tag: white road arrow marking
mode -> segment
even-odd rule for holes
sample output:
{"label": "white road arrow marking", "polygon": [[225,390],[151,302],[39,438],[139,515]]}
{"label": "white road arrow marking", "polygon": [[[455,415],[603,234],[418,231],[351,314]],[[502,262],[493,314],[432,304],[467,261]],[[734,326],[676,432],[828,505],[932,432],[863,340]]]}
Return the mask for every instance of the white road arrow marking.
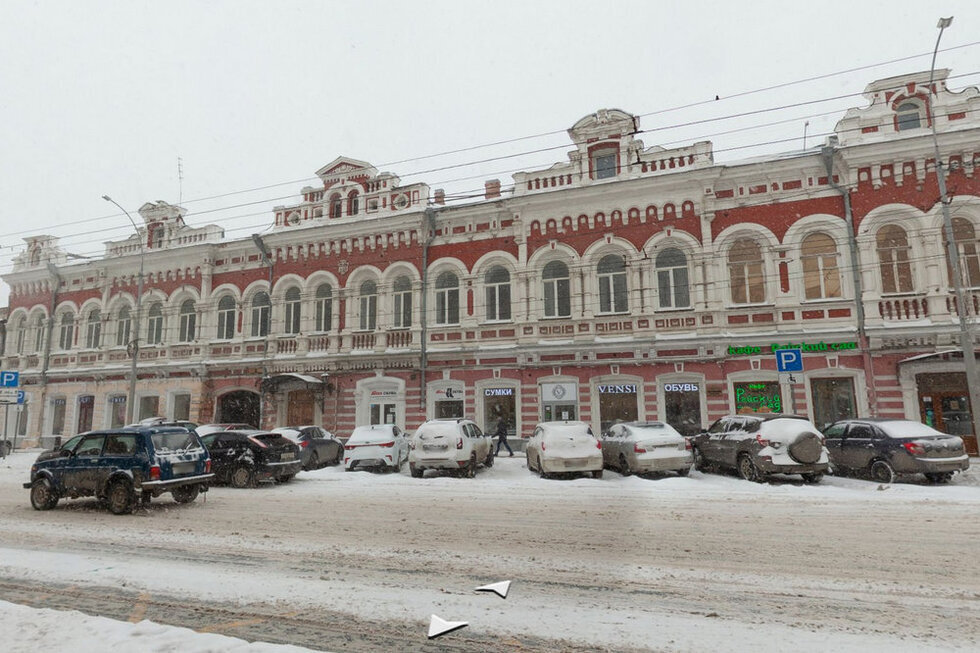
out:
{"label": "white road arrow marking", "polygon": [[510,587],[511,581],[507,580],[482,586],[475,589],[475,591],[480,591],[493,592],[502,598],[506,599]]}
{"label": "white road arrow marking", "polygon": [[468,626],[468,622],[457,622],[447,621],[442,619],[433,613],[430,619],[430,624],[428,632],[428,638],[433,639],[464,627]]}

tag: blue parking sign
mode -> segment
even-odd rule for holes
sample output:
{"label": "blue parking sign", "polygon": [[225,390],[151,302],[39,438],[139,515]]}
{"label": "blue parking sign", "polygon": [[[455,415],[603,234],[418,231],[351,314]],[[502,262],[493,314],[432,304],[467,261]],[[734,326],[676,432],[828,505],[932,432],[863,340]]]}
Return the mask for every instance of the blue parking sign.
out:
{"label": "blue parking sign", "polygon": [[19,372],[15,371],[0,371],[0,387],[19,387]]}
{"label": "blue parking sign", "polygon": [[797,349],[784,349],[775,351],[776,357],[777,371],[781,373],[796,372],[803,372],[803,364],[801,350]]}

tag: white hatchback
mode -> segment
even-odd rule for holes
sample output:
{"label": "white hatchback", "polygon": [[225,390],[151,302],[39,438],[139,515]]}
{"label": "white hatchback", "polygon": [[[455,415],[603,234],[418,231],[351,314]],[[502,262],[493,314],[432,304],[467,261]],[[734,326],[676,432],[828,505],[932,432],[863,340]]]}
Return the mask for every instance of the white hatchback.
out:
{"label": "white hatchback", "polygon": [[356,427],[344,445],[344,463],[346,472],[358,469],[369,469],[385,471],[400,471],[402,463],[408,459],[408,438],[400,428],[391,424],[377,424]]}
{"label": "white hatchback", "polygon": [[543,479],[553,474],[580,473],[591,473],[594,478],[602,478],[603,458],[601,445],[588,424],[580,421],[539,422],[527,443],[526,450],[527,465],[529,470],[538,472]]}

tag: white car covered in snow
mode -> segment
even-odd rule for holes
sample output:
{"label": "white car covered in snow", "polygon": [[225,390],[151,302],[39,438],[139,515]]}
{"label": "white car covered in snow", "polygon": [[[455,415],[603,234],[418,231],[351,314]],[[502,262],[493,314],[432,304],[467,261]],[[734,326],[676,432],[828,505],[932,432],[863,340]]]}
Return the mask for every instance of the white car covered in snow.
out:
{"label": "white car covered in snow", "polygon": [[684,476],[688,475],[693,462],[690,442],[670,425],[663,422],[632,422],[612,425],[602,436],[602,452],[605,467],[615,469],[624,475],[672,471]]}
{"label": "white car covered in snow", "polygon": [[377,424],[356,427],[344,445],[344,463],[346,471],[365,469],[385,471],[399,471],[402,465],[408,458],[408,438],[400,428],[392,424]]}
{"label": "white car covered in snow", "polygon": [[601,478],[603,469],[603,459],[601,443],[594,435],[589,425],[580,421],[556,421],[538,423],[526,446],[527,465],[529,470],[538,472],[543,479],[554,474],[590,474],[595,478]]}
{"label": "white car covered in snow", "polygon": [[416,431],[410,442],[409,461],[412,476],[418,478],[422,477],[426,469],[444,470],[472,478],[478,466],[489,467],[493,465],[494,457],[491,437],[483,433],[473,421],[465,419],[435,419],[423,423]]}

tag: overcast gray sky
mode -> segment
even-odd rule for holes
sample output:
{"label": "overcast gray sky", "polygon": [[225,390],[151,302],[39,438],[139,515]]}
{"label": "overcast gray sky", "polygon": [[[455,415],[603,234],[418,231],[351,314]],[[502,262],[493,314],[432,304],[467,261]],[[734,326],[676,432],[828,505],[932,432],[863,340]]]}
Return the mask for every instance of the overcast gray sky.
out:
{"label": "overcast gray sky", "polygon": [[[684,127],[678,124],[858,92],[871,80],[929,68],[939,16],[956,16],[942,40],[942,49],[980,41],[980,2],[904,0],[885,2],[605,2],[386,2],[243,1],[187,2],[2,0],[0,22],[0,273],[6,273],[25,236],[46,233],[61,236],[64,247],[77,254],[102,255],[104,240],[124,238],[133,230],[124,216],[100,198],[107,193],[133,213],[145,201],[184,201],[190,225],[221,224],[229,237],[245,237],[270,225],[272,205],[291,203],[320,167],[340,155],[358,158],[400,175],[405,182],[423,181],[454,194],[483,188],[483,179],[500,178],[506,189],[512,172],[566,160],[568,126],[595,109],[614,107],[642,115],[645,145],[677,145],[710,138],[719,162],[801,147],[805,120],[810,120],[808,145],[818,144],[847,107],[865,104],[855,97]],[[980,84],[980,44],[940,53],[936,66],[952,68],[951,88]],[[927,56],[733,99],[738,93],[916,55]],[[424,160],[403,160],[553,131],[558,134]],[[472,162],[556,146],[560,148],[481,164]],[[178,181],[177,157],[183,161],[183,184]],[[7,287],[0,287],[0,305],[6,303]],[[711,100],[683,110],[664,110]]]}

